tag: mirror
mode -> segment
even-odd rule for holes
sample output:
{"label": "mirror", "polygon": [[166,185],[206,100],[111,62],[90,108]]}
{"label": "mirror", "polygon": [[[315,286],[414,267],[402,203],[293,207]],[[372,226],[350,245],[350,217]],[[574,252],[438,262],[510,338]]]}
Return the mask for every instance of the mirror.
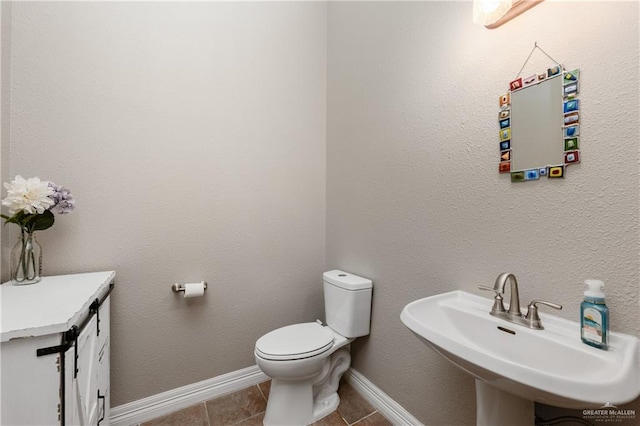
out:
{"label": "mirror", "polygon": [[500,99],[501,110],[499,114],[500,140],[500,173],[510,173],[512,182],[536,180],[544,176],[551,178],[565,177],[565,166],[580,162],[579,143],[579,100],[577,99],[579,70],[568,72],[561,72],[561,65],[557,65],[540,74],[535,74],[525,78],[518,78],[510,83],[510,91]]}
{"label": "mirror", "polygon": [[538,168],[551,164],[563,164],[562,132],[563,122],[562,104],[560,100],[562,96],[561,78],[555,77],[538,84],[530,86],[511,93],[511,134],[512,166],[514,170],[524,170]]}

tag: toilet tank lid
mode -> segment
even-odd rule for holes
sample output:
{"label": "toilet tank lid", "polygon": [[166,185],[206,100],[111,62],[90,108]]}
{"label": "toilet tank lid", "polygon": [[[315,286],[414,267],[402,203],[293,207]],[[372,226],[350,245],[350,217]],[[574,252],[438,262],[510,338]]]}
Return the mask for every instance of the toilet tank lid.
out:
{"label": "toilet tank lid", "polygon": [[340,270],[333,270],[323,273],[323,279],[324,281],[344,289],[352,291],[372,288],[372,281],[368,279]]}

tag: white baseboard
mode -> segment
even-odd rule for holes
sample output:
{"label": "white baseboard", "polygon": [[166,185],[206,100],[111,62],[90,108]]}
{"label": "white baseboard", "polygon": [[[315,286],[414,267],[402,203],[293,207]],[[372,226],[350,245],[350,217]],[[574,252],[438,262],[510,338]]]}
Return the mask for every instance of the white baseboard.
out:
{"label": "white baseboard", "polygon": [[405,409],[360,373],[351,368],[345,373],[344,377],[356,391],[382,414],[386,418],[394,425],[399,426],[425,426],[421,422],[412,415]]}
{"label": "white baseboard", "polygon": [[[130,426],[156,418],[187,407],[255,385],[270,379],[255,365],[253,366],[158,394],[112,408],[110,412],[110,426]],[[360,373],[350,368],[344,375],[345,380],[374,407],[393,424],[399,426],[423,426],[423,424]]]}
{"label": "white baseboard", "polygon": [[225,374],[148,397],[112,408],[110,412],[110,426],[129,426],[153,419],[207,400],[222,396],[260,383],[270,379],[255,365],[250,367]]}

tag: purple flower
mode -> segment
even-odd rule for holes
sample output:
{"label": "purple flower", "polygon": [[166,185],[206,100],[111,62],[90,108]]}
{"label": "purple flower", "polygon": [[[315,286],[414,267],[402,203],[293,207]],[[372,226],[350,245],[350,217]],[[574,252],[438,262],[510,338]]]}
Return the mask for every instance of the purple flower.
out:
{"label": "purple flower", "polygon": [[59,214],[65,214],[70,212],[74,209],[75,203],[72,195],[68,189],[64,187],[58,185],[52,182],[49,182],[49,187],[55,192],[49,196],[55,203],[51,208],[52,211]]}

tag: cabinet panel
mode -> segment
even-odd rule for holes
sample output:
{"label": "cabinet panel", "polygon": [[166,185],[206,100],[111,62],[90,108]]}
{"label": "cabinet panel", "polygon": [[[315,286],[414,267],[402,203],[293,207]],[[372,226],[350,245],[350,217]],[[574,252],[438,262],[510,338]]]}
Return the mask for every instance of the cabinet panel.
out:
{"label": "cabinet panel", "polygon": [[0,425],[24,426],[43,425],[54,425],[59,424],[60,384],[59,355],[36,357],[36,350],[41,347],[53,346],[60,344],[60,335],[55,335],[33,338],[27,338],[17,339],[1,343],[1,376]]}

